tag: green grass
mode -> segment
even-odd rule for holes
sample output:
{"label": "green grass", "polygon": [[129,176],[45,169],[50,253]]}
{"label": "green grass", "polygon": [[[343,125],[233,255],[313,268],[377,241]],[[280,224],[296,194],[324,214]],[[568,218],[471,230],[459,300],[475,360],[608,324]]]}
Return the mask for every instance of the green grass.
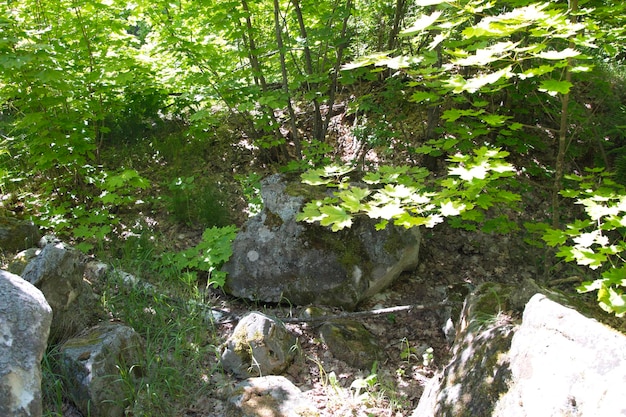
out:
{"label": "green grass", "polygon": [[[196,288],[197,282],[187,282],[172,271],[168,274],[158,275],[159,266],[154,253],[154,244],[146,237],[141,235],[132,239],[118,250],[126,265],[134,267],[132,272],[143,270],[144,274],[135,276],[144,282],[148,276],[151,289],[126,284],[112,271],[101,285],[101,304],[110,316],[135,329],[145,339],[145,363],[128,365],[132,367],[140,367],[141,380],[135,381],[131,377],[133,369],[119,366],[120,374],[111,377],[124,381],[126,402],[131,404],[129,410],[135,416],[179,415],[183,409],[191,407],[197,399],[207,395],[216,387],[210,376],[220,371],[218,356],[219,341],[212,323],[207,321],[198,305],[207,305],[201,294]],[[54,371],[58,348],[52,347],[45,357],[43,363],[44,415],[50,417],[62,416],[63,402],[65,395],[65,384]]]}

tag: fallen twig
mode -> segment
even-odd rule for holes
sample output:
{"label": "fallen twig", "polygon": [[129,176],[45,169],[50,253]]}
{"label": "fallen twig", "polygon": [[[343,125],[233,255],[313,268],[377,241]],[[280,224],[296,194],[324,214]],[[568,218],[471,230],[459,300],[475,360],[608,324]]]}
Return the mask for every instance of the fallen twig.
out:
{"label": "fallen twig", "polygon": [[277,318],[284,323],[300,323],[319,322],[349,318],[375,316],[400,312],[407,312],[413,310],[427,310],[434,309],[451,305],[450,303],[446,302],[430,304],[419,304],[399,306],[370,310],[354,312],[346,312],[337,314],[317,316],[315,317],[297,317]]}

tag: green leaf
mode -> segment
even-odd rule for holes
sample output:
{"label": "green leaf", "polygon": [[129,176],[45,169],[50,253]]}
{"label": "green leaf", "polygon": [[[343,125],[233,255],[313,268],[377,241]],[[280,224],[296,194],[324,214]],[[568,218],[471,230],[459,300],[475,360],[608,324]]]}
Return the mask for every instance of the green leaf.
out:
{"label": "green leaf", "polygon": [[416,103],[436,101],[440,99],[440,96],[434,93],[423,91],[417,91],[411,95],[411,101],[416,102]]}
{"label": "green leaf", "polygon": [[302,182],[311,185],[324,185],[332,183],[332,180],[346,175],[354,170],[355,168],[347,165],[329,165],[322,168],[309,170],[302,174],[301,175]]}
{"label": "green leaf", "polygon": [[298,221],[305,221],[309,223],[313,223],[316,222],[321,221],[324,216],[320,211],[320,207],[322,206],[322,201],[313,201],[315,202],[310,202],[305,205],[300,213],[297,214],[296,219]]}
{"label": "green leaf", "polygon": [[622,266],[617,268],[612,268],[602,273],[602,275],[608,285],[615,285],[622,286],[626,287],[626,266]]}
{"label": "green leaf", "polygon": [[515,48],[520,43],[518,42],[514,43],[509,41],[505,42],[499,42],[484,48],[477,49],[475,53],[472,55],[454,60],[452,62],[457,65],[464,66],[486,66],[491,63],[505,58],[511,50]]}
{"label": "green leaf", "polygon": [[542,80],[539,87],[539,91],[548,93],[550,95],[555,96],[558,94],[568,94],[570,90],[573,85],[570,81],[563,81],[548,79],[550,80]]}
{"label": "green leaf", "polygon": [[560,51],[547,51],[541,52],[535,55],[537,57],[542,59],[553,60],[562,60],[575,57],[580,55],[580,52],[570,48],[565,49]]}
{"label": "green leaf", "polygon": [[553,247],[565,244],[568,238],[568,236],[561,230],[548,228],[543,234],[542,238],[548,245]]}
{"label": "green leaf", "polygon": [[455,109],[449,109],[445,110],[441,117],[444,120],[448,122],[453,122],[457,120],[462,117],[469,116],[477,116],[486,112],[482,109],[476,110],[469,109],[467,110]]}
{"label": "green leaf", "polygon": [[326,177],[322,177],[322,171],[318,170],[310,170],[301,174],[301,178],[303,183],[316,186],[319,185],[325,185],[331,183],[332,179]]}
{"label": "green leaf", "polygon": [[419,33],[423,32],[426,28],[430,27],[440,17],[442,13],[441,11],[437,11],[429,15],[423,15],[414,22],[412,26],[405,30],[401,31],[400,36],[410,36]]}
{"label": "green leaf", "polygon": [[404,212],[402,215],[398,216],[394,222],[395,225],[400,226],[407,228],[417,227],[422,226],[426,226],[432,221],[427,217],[417,216],[413,216],[408,213]]}
{"label": "green leaf", "polygon": [[511,118],[510,116],[505,116],[492,114],[490,115],[481,116],[480,119],[486,123],[491,126],[499,126],[503,125],[505,121]]}
{"label": "green leaf", "polygon": [[369,196],[371,192],[369,189],[356,187],[353,187],[349,189],[344,191],[337,194],[337,197],[342,200],[341,206],[346,208],[353,212],[357,212],[363,209],[364,205],[363,206],[362,200]]}
{"label": "green leaf", "polygon": [[324,206],[320,207],[320,211],[324,216],[319,223],[323,226],[331,226],[331,230],[336,232],[352,225],[352,216],[347,213],[342,207],[334,206]]}
{"label": "green leaf", "polygon": [[459,75],[454,76],[445,81],[444,85],[452,89],[454,93],[461,93],[466,91],[470,93],[474,93],[486,86],[490,84],[494,84],[504,78],[509,78],[514,75],[511,71],[512,67],[509,66],[498,71],[482,74],[470,79],[466,80]]}
{"label": "green leaf", "polygon": [[525,79],[543,75],[552,72],[554,69],[554,67],[550,65],[541,65],[541,66],[534,68],[530,68],[519,74],[517,74],[518,77],[523,80]]}
{"label": "green leaf", "polygon": [[416,6],[424,7],[428,6],[437,5],[446,2],[450,0],[417,0],[415,3]]}

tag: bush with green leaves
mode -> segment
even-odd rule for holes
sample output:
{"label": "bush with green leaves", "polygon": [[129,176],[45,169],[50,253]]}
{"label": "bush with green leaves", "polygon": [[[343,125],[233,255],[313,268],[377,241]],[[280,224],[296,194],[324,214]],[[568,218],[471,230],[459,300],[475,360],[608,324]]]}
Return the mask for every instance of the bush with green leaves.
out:
{"label": "bush with green leaves", "polygon": [[[398,167],[382,166],[377,171],[367,172],[356,181],[348,175],[355,170],[349,166],[331,166],[306,172],[302,176],[303,182],[310,185],[323,185],[337,189],[332,196],[307,203],[296,219],[303,221],[318,222],[323,226],[329,226],[334,232],[351,226],[356,216],[365,216],[380,220],[376,227],[382,229],[391,221],[396,225],[408,228],[420,226],[433,227],[448,217],[459,216],[466,222],[465,227],[470,228],[487,220],[486,211],[497,204],[513,204],[519,200],[519,195],[507,190],[505,186],[506,178],[515,175],[515,169],[503,159],[509,154],[501,150],[483,147],[475,150],[473,155],[455,154],[449,158],[452,165],[448,172],[448,176],[440,179],[432,179],[428,170],[421,167],[402,166]],[[502,226],[506,226],[506,220],[501,218]]]}
{"label": "bush with green leaves", "polygon": [[178,271],[183,272],[183,279],[193,281],[197,280],[197,271],[203,271],[208,274],[207,283],[207,287],[212,284],[216,287],[223,287],[226,279],[226,272],[220,270],[221,266],[232,256],[232,243],[234,240],[238,229],[233,225],[224,227],[214,227],[208,228],[204,231],[201,242],[197,245],[188,249],[178,252],[165,253],[162,258],[161,262],[164,266],[173,267]]}
{"label": "bush with green leaves", "polygon": [[[123,169],[113,172],[86,166],[81,168],[88,173],[84,180],[87,184],[82,187],[71,188],[67,185],[56,191],[57,195],[53,198],[38,196],[31,199],[31,203],[38,207],[39,216],[34,219],[38,225],[52,230],[60,236],[67,236],[76,242],[76,248],[85,252],[92,250],[97,245],[102,246],[120,222],[119,211],[137,206],[143,202],[136,195],[149,186],[149,181],[133,169]],[[50,192],[54,195],[55,191]]]}
{"label": "bush with green leaves", "polygon": [[585,281],[576,289],[582,293],[597,291],[597,300],[602,309],[621,317],[626,313],[626,295],[624,291],[626,284],[626,187],[617,183],[607,174],[594,170],[589,175],[567,176],[569,180],[576,181],[577,188],[565,190],[560,194],[573,200],[584,208],[584,217],[566,225],[565,229],[547,228],[543,238],[548,245],[560,248],[556,255],[568,262],[573,262],[599,272],[601,276],[591,281]]}

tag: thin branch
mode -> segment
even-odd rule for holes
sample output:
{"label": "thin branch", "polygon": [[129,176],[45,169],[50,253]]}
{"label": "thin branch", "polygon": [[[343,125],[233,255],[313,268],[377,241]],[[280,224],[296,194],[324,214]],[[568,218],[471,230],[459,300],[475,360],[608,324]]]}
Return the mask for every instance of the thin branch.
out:
{"label": "thin branch", "polygon": [[297,317],[277,318],[284,323],[309,323],[322,322],[341,319],[348,319],[360,317],[369,317],[402,312],[409,312],[413,310],[417,310],[421,311],[441,308],[451,305],[447,302],[440,302],[442,303],[428,304],[417,304],[391,307],[364,311],[352,312],[346,312],[338,314],[328,315],[316,317],[300,318]]}

